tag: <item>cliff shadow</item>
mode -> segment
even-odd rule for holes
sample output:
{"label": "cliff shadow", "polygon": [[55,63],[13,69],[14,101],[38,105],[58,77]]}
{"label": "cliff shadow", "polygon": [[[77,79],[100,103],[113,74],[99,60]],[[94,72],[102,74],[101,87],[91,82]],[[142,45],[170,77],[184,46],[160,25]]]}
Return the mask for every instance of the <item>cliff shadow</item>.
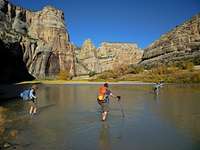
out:
{"label": "cliff shadow", "polygon": [[4,83],[2,84],[14,83],[22,81],[33,80],[34,78],[33,76],[29,74],[25,64],[23,61],[23,55],[22,48],[19,42],[9,43],[4,43],[1,39],[0,41],[0,70],[1,68],[0,77],[0,84]]}
{"label": "cliff shadow", "polygon": [[[30,89],[33,84],[29,83],[25,84],[0,84],[0,105],[4,103],[4,102],[7,103],[8,101],[19,100],[19,97],[20,93],[26,89]],[[40,83],[37,83],[37,85],[40,85]]]}

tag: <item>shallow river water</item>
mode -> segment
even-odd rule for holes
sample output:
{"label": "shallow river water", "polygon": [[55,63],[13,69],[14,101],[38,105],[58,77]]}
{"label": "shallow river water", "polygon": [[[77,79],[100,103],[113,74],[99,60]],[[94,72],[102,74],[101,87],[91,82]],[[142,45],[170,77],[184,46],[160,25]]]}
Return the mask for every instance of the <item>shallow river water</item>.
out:
{"label": "shallow river water", "polygon": [[29,102],[25,102],[15,99],[9,100],[0,105],[0,134],[2,142],[2,147],[6,146],[10,149],[31,150],[120,150],[168,150],[172,149],[177,150],[200,150],[200,85],[165,85],[160,91],[159,95],[155,95],[152,90],[152,85],[130,85],[126,84],[116,85],[111,85],[110,87],[113,93],[122,97],[121,101],[125,115],[123,119],[119,103],[116,100],[111,98],[110,103],[110,111],[107,121],[103,122],[100,119],[100,108],[96,100],[97,93],[99,85],[92,84],[44,85],[39,85],[39,89],[37,93],[39,110],[37,114],[32,116],[27,113],[30,106]]}

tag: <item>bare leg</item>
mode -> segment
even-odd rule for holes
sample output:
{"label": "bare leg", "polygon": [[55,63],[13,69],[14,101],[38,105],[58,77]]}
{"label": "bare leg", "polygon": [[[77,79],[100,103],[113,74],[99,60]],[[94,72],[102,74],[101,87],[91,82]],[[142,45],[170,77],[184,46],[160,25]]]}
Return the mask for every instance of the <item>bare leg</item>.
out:
{"label": "bare leg", "polygon": [[105,121],[107,117],[108,112],[106,111],[102,113],[102,121]]}
{"label": "bare leg", "polygon": [[33,114],[36,114],[37,108],[37,102],[35,98],[33,104],[34,105]]}
{"label": "bare leg", "polygon": [[159,89],[156,90],[156,95],[159,95]]}
{"label": "bare leg", "polygon": [[33,106],[31,106],[30,109],[29,113],[32,114],[33,112]]}
{"label": "bare leg", "polygon": [[34,106],[33,113],[36,114],[37,108],[35,107]]}

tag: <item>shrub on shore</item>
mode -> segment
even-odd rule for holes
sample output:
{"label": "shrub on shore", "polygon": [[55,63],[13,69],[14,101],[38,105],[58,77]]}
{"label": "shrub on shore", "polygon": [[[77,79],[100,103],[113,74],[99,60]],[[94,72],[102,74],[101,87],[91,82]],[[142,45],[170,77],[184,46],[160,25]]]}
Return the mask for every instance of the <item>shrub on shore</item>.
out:
{"label": "shrub on shore", "polygon": [[182,62],[178,62],[176,65],[179,69],[186,70],[192,70],[194,67],[194,63],[192,62],[184,61],[180,61]]}
{"label": "shrub on shore", "polygon": [[68,71],[64,70],[60,70],[60,71],[57,76],[57,79],[60,80],[69,80],[71,77]]}
{"label": "shrub on shore", "polygon": [[98,81],[100,79],[116,79],[118,77],[117,73],[114,73],[116,72],[109,70],[111,71],[105,71],[99,75],[97,77]]}
{"label": "shrub on shore", "polygon": [[164,82],[171,83],[200,83],[200,71],[198,70],[194,70],[194,64],[191,62],[186,61],[182,61],[182,62],[170,64],[171,65],[158,65],[148,70],[144,70],[144,68],[143,67],[134,65],[126,66],[115,67],[114,70],[106,71],[101,74],[97,77],[98,80],[102,79],[106,80],[110,79],[119,80],[141,81],[148,82],[157,82],[163,80]]}
{"label": "shrub on shore", "polygon": [[97,74],[96,73],[95,71],[90,71],[89,73],[89,77],[91,77]]}
{"label": "shrub on shore", "polygon": [[129,73],[134,74],[142,73],[144,71],[144,67],[142,66],[133,65],[129,65],[127,68],[126,73],[129,74]]}

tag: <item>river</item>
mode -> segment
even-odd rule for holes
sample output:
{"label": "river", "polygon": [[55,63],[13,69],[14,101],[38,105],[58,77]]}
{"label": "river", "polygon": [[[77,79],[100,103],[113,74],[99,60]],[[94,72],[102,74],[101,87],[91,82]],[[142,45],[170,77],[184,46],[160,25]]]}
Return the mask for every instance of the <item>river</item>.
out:
{"label": "river", "polygon": [[121,102],[125,115],[123,119],[119,103],[117,100],[111,98],[110,103],[110,111],[107,121],[102,122],[100,118],[100,108],[96,100],[97,93],[99,85],[91,84],[77,84],[55,85],[41,84],[37,93],[38,99],[38,111],[36,115],[29,115],[28,110],[30,106],[30,102],[25,102],[15,98],[8,100],[0,105],[0,131],[1,149],[40,150],[117,150],[121,150],[125,149],[136,150],[168,150],[172,149],[179,150],[200,150],[200,85],[181,85],[169,84],[161,88],[159,94],[155,95],[150,84],[119,84],[109,85],[114,94],[121,96]]}

